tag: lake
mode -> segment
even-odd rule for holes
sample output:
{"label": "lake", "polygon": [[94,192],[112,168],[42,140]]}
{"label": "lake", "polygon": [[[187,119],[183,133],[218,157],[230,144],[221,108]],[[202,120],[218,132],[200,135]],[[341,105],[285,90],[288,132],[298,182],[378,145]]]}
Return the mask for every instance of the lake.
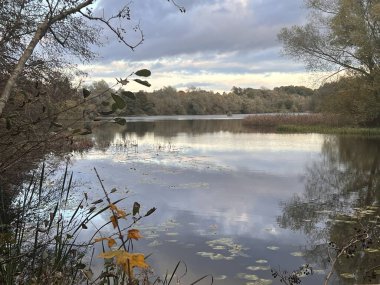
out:
{"label": "lake", "polygon": [[[154,214],[141,220],[134,228],[139,229],[144,238],[134,242],[134,251],[152,254],[147,261],[159,276],[173,270],[178,261],[183,261],[187,267],[187,273],[180,284],[187,284],[207,274],[214,275],[214,284],[281,284],[278,279],[273,279],[270,269],[293,271],[303,264],[310,264],[313,269],[313,276],[301,278],[304,284],[321,284],[329,270],[327,243],[331,241],[342,245],[353,229],[359,215],[363,228],[366,222],[379,230],[379,204],[380,192],[379,173],[380,139],[313,134],[280,134],[256,132],[243,126],[240,115],[231,117],[221,116],[141,117],[129,118],[126,127],[102,122],[91,135],[94,147],[85,153],[72,155],[70,167],[77,185],[73,196],[80,200],[85,192],[93,201],[103,196],[93,168],[97,169],[107,190],[118,189],[112,196],[112,200],[128,197],[117,205],[130,211],[134,201],[140,202],[142,213],[153,207],[158,208]],[[347,284],[368,283],[364,277],[364,271],[377,263],[379,244],[367,246],[373,251],[359,249],[356,255],[336,265],[330,284]],[[105,214],[94,221],[99,225],[107,221],[109,214]],[[177,272],[180,276],[186,269],[182,264]],[[103,229],[104,236],[112,229]],[[211,284],[208,279],[199,284]],[[380,280],[377,274],[376,283]]]}

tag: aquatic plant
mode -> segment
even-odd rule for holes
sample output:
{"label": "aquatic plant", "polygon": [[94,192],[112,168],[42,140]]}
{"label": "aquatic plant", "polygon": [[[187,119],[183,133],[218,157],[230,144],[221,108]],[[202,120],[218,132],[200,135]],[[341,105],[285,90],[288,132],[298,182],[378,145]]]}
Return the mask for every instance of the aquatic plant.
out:
{"label": "aquatic plant", "polygon": [[[177,284],[181,284],[181,277],[176,277],[177,270],[183,262],[179,261],[170,275],[168,271],[163,280],[159,277],[155,276],[147,261],[148,256],[133,251],[133,243],[143,237],[135,226],[140,220],[149,216],[156,211],[155,207],[151,208],[145,213],[140,216],[140,206],[139,202],[134,202],[130,212],[123,210],[118,203],[126,199],[125,197],[116,200],[112,199],[112,194],[119,191],[115,188],[107,191],[98,172],[94,169],[104,195],[93,201],[85,191],[79,203],[75,202],[78,197],[72,200],[73,174],[70,174],[66,165],[62,178],[48,182],[45,165],[40,168],[40,175],[33,173],[30,183],[21,190],[20,194],[12,206],[16,216],[9,225],[3,225],[0,229],[0,283],[8,285],[23,284],[123,284],[131,285],[140,284],[159,284],[169,285],[176,280]],[[94,254],[99,248],[103,251],[96,257],[104,259],[104,265],[100,270],[94,267]],[[108,212],[112,212],[108,221],[98,227],[95,223],[95,218]],[[212,285],[213,277],[206,275],[190,284],[195,284],[209,277]],[[103,235],[102,230],[109,226],[114,231],[107,235]],[[82,243],[83,237],[90,234],[90,238],[86,238]],[[95,247],[99,242],[102,247]],[[129,224],[123,224],[126,220]]]}

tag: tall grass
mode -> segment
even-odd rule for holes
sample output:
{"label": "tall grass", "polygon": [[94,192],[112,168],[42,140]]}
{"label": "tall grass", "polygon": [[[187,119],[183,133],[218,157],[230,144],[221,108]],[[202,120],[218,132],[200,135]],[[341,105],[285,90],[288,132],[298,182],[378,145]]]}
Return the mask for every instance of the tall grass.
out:
{"label": "tall grass", "polygon": [[339,115],[329,114],[265,114],[263,115],[252,115],[244,118],[243,123],[244,126],[266,131],[273,131],[283,133],[311,133],[334,134],[350,135],[369,136],[380,136],[380,128],[362,128],[353,125],[350,119]]}
{"label": "tall grass", "polygon": [[[175,276],[181,262],[179,262],[171,274],[167,273],[163,281],[151,272],[143,254],[133,252],[133,242],[141,237],[137,229],[132,229],[140,220],[149,216],[154,212],[156,208],[152,208],[140,216],[140,204],[135,201],[131,212],[126,212],[117,205],[126,197],[116,200],[112,199],[112,194],[118,191],[114,188],[107,192],[98,173],[94,167],[94,169],[104,196],[94,201],[85,192],[82,199],[72,206],[73,202],[70,198],[73,187],[73,174],[68,173],[67,165],[61,179],[51,187],[47,187],[45,165],[43,164],[39,175],[33,174],[30,181],[24,188],[12,206],[15,216],[12,222],[6,227],[0,227],[0,284],[10,285],[21,284],[122,284],[130,285],[141,284],[159,284],[169,285],[174,282]],[[104,258],[104,266],[98,270],[93,269],[93,260],[98,257]],[[102,225],[95,225],[94,219],[100,215],[107,215],[111,218]],[[105,237],[101,230],[111,227],[111,234]],[[195,284],[209,276],[204,276],[190,284]],[[128,216],[129,225],[120,222]],[[78,242],[85,236],[89,237],[86,242]],[[94,255],[97,251],[101,252],[99,256]],[[136,276],[135,269],[140,269]],[[95,243],[100,245],[94,248]]]}
{"label": "tall grass", "polygon": [[310,126],[319,126],[321,125],[331,127],[339,127],[344,125],[348,123],[347,120],[340,116],[331,114],[268,114],[259,115],[255,115],[247,116],[243,121],[243,125],[250,127],[276,127],[284,125]]}

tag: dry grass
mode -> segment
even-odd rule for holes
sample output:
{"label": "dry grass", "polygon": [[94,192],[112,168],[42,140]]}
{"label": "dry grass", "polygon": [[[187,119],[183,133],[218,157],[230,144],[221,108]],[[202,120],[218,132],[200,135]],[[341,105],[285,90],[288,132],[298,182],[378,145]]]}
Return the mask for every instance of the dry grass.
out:
{"label": "dry grass", "polygon": [[317,114],[260,114],[256,115],[252,115],[247,117],[243,120],[243,124],[248,127],[269,128],[287,125],[306,126],[315,126],[338,127],[345,126],[348,122],[341,117],[337,115]]}

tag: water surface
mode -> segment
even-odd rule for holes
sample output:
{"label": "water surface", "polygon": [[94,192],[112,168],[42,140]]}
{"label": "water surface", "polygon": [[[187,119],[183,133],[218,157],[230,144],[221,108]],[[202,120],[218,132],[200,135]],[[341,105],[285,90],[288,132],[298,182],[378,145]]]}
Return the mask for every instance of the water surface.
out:
{"label": "water surface", "polygon": [[[323,250],[315,251],[316,245],[328,241],[333,229],[335,235],[344,235],[345,228],[332,228],[331,223],[336,212],[349,211],[356,207],[376,206],[379,200],[379,165],[380,147],[379,140],[350,137],[342,137],[313,134],[278,134],[254,132],[242,126],[241,117],[202,116],[192,117],[144,117],[131,119],[125,127],[107,123],[98,127],[92,136],[95,146],[88,153],[73,156],[71,169],[81,186],[76,189],[76,194],[79,198],[85,192],[93,199],[103,196],[92,167],[96,167],[107,189],[118,188],[112,198],[129,197],[120,205],[128,209],[137,200],[142,206],[142,213],[152,207],[157,207],[157,211],[136,226],[141,231],[144,238],[134,243],[134,250],[152,254],[148,261],[158,275],[173,269],[179,260],[186,263],[188,272],[184,280],[194,280],[206,274],[213,274],[216,284],[282,284],[271,276],[270,268],[293,270],[306,263],[313,264],[314,275],[304,280],[305,284],[321,284],[328,268]],[[353,284],[360,279],[344,278],[340,275],[351,268],[340,268],[331,284]],[[106,215],[96,220],[100,224],[108,219]],[[361,182],[360,187],[355,184]]]}

